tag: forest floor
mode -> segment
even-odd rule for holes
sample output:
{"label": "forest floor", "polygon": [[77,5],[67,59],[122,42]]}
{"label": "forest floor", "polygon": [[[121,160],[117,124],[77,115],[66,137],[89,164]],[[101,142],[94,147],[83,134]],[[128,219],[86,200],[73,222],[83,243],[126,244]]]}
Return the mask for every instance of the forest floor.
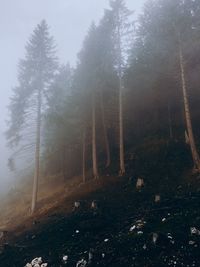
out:
{"label": "forest floor", "polygon": [[[65,197],[58,203],[34,217],[30,217],[19,227],[2,237],[0,253],[0,267],[22,267],[36,257],[42,257],[49,267],[80,266],[113,266],[120,267],[139,266],[144,267],[185,266],[189,267],[200,266],[200,201],[199,182],[185,179],[181,184],[179,179],[169,186],[169,181],[164,179],[160,181],[160,187],[147,182],[144,188],[138,192],[135,187],[136,180],[128,177],[105,177],[89,182],[85,185],[80,186],[76,192]],[[159,204],[154,202],[155,193],[161,193],[161,200]],[[80,207],[74,210],[73,205],[74,201],[80,201]],[[97,209],[91,209],[91,204],[94,199],[97,204]],[[68,261],[63,261],[63,256],[68,256]]]}

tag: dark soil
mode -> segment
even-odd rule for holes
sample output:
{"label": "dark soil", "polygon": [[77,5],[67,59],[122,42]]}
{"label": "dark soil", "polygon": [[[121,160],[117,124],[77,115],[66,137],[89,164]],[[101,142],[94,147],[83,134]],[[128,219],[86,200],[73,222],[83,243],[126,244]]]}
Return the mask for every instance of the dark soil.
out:
{"label": "dark soil", "polygon": [[[65,211],[65,203],[59,211],[56,210],[48,215],[45,221],[36,220],[31,231],[27,231],[16,238],[3,245],[0,256],[0,266],[5,267],[23,267],[34,258],[40,256],[47,262],[49,267],[75,266],[79,260],[84,259],[88,262],[86,266],[119,266],[123,267],[134,266],[148,267],[181,266],[200,266],[200,237],[197,233],[192,235],[189,228],[194,227],[200,230],[200,195],[197,191],[187,188],[177,187],[170,191],[161,194],[161,202],[158,204],[154,203],[154,187],[146,185],[144,189],[140,192],[135,191],[135,179],[116,178],[116,183],[108,185],[104,188],[92,193],[80,200],[81,204],[80,208],[69,214]],[[97,201],[97,209],[93,211],[90,207],[93,200]],[[64,255],[68,255],[68,260],[65,264],[62,259]],[[154,244],[153,240],[157,233],[157,239]],[[69,200],[66,200],[66,206],[69,205]],[[137,228],[133,229],[134,224]]]}

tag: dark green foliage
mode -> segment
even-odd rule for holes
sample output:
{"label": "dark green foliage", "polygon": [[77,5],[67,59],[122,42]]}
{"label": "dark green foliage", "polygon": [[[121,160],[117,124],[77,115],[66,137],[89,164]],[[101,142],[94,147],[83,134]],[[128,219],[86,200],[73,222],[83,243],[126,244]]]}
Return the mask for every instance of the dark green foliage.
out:
{"label": "dark green foliage", "polygon": [[[197,34],[200,28],[197,17],[195,13],[199,5],[198,1],[179,1],[181,0],[171,1],[158,0],[160,1],[148,1],[145,6],[144,12],[139,18],[135,39],[129,61],[130,66],[127,71],[127,86],[129,90],[127,94],[127,115],[133,113],[133,117],[128,117],[128,125],[132,125],[133,128],[127,130],[136,137],[139,135],[147,137],[152,134],[164,137],[169,136],[169,118],[171,121],[171,125],[173,132],[174,138],[183,138],[185,125],[183,111],[183,107],[178,58],[178,43],[180,37],[182,43],[186,62],[187,74],[187,82],[192,110],[192,118],[196,121],[197,117],[195,99],[200,97],[200,92],[197,92],[196,86],[200,81],[197,75],[199,63],[197,48],[194,50],[200,39]],[[195,66],[191,69],[189,64],[194,64],[196,60]],[[192,61],[191,58],[197,58]]]}
{"label": "dark green foliage", "polygon": [[54,77],[54,74],[57,67],[57,60],[55,56],[55,47],[53,39],[49,34],[47,25],[45,21],[42,21],[36,28],[30,38],[26,46],[26,51],[25,58],[19,62],[18,73],[18,84],[13,90],[13,95],[11,99],[9,107],[10,115],[9,127],[7,133],[7,137],[10,145],[18,145],[19,141],[24,137],[24,131],[27,135],[28,131],[27,128],[31,123],[32,131],[34,131],[36,112],[36,97],[38,90],[41,90],[42,95],[45,96],[50,85]]}
{"label": "dark green foliage", "polygon": [[[8,139],[11,144],[17,144],[24,134],[28,133],[28,126],[34,131],[34,103],[38,88],[42,88],[45,107],[43,109],[45,121],[42,133],[44,144],[43,154],[48,172],[64,172],[67,168],[69,172],[71,168],[80,172],[81,166],[81,155],[83,134],[86,130],[87,162],[87,167],[91,167],[91,150],[92,122],[91,118],[92,104],[92,98],[94,98],[96,113],[96,129],[97,151],[102,171],[105,156],[101,101],[102,99],[106,128],[111,149],[112,171],[116,168],[118,160],[119,134],[119,117],[119,74],[125,83],[123,90],[124,134],[125,146],[128,151],[137,151],[139,159],[138,172],[151,173],[166,176],[180,175],[185,169],[190,167],[190,154],[188,150],[188,146],[184,144],[185,124],[181,86],[180,69],[178,58],[178,47],[181,41],[185,62],[186,74],[188,91],[195,136],[198,146],[200,142],[198,137],[200,133],[200,114],[199,110],[200,92],[199,88],[200,80],[200,2],[196,0],[157,0],[147,1],[141,14],[134,25],[135,31],[131,31],[133,24],[129,21],[133,21],[132,13],[127,9],[123,0],[110,1],[110,9],[106,10],[98,25],[92,23],[78,57],[78,64],[74,70],[68,66],[60,67],[55,76],[57,61],[55,57],[53,41],[49,36],[46,23],[42,22],[36,29],[26,47],[26,55],[19,65],[19,83],[14,90],[10,105],[11,116],[9,129],[7,133]],[[117,23],[119,18],[126,19],[120,28]],[[118,29],[123,39],[119,40]],[[122,52],[120,58],[119,53],[120,47]],[[131,38],[125,38],[131,34]]]}
{"label": "dark green foliage", "polygon": [[176,141],[172,141],[165,139],[159,139],[158,137],[155,139],[147,139],[143,140],[142,144],[135,148],[136,158],[137,156],[136,163],[136,169],[139,173],[139,174],[143,175],[147,177],[148,183],[153,184],[155,180],[158,182],[160,176],[161,185],[164,179],[179,179],[183,173],[191,167],[192,167],[192,163],[188,147],[185,143]]}

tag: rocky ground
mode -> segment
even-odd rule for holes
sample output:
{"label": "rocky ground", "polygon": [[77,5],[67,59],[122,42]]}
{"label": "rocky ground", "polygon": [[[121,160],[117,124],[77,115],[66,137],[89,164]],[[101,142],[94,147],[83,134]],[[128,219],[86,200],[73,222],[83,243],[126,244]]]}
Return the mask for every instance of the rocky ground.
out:
{"label": "rocky ground", "polygon": [[36,257],[42,257],[43,261],[50,267],[72,266],[70,267],[93,266],[139,266],[143,267],[186,266],[200,266],[200,194],[197,189],[185,188],[179,185],[172,190],[161,194],[161,200],[159,204],[154,202],[155,190],[147,185],[140,191],[135,190],[135,179],[121,178],[117,177],[116,182],[94,192],[89,194],[81,199],[77,199],[76,208],[73,208],[74,204],[71,200],[72,213],[65,213],[65,204],[69,206],[69,200],[62,204],[62,209],[56,210],[48,214],[45,222],[38,219],[34,220],[32,229],[23,233],[18,237],[8,242],[3,242],[0,257],[0,266],[5,267],[22,267],[31,262]]}

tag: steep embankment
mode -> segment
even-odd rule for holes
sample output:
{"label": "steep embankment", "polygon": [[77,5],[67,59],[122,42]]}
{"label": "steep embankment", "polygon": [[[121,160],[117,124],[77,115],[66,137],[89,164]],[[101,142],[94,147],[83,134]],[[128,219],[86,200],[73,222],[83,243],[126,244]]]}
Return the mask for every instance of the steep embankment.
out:
{"label": "steep embankment", "polygon": [[[161,194],[161,203],[154,204],[154,196],[148,184],[140,193],[135,190],[135,181],[123,178],[115,178],[116,182],[111,181],[108,185],[105,177],[98,182],[103,184],[102,188],[88,194],[77,194],[75,198],[66,198],[60,206],[47,214],[42,220],[35,220],[32,229],[20,235],[2,249],[0,256],[0,262],[2,267],[23,266],[37,256],[42,256],[49,266],[75,266],[79,260],[84,259],[88,262],[90,257],[90,266],[153,266],[157,267],[166,266],[200,266],[200,257],[199,252],[200,240],[199,231],[191,234],[190,229],[192,227],[200,228],[200,194],[194,190],[186,186],[177,185],[174,192],[168,192]],[[81,204],[80,208],[75,211],[68,213],[69,204],[72,207],[74,199],[80,200]],[[97,209],[93,210],[89,207],[94,199],[97,201]],[[68,255],[68,260],[66,264],[62,260],[63,255]]]}
{"label": "steep embankment", "polygon": [[[50,267],[73,266],[88,266],[153,266],[157,267],[168,266],[200,266],[200,257],[199,253],[200,239],[200,204],[199,182],[196,177],[182,175],[188,165],[187,160],[188,151],[179,143],[173,144],[162,142],[153,146],[149,143],[143,144],[136,152],[136,158],[127,156],[127,163],[128,177],[103,176],[98,180],[92,180],[86,184],[75,188],[70,192],[61,196],[57,195],[50,199],[51,203],[48,205],[40,201],[41,206],[46,205],[33,217],[29,217],[14,230],[7,233],[1,238],[2,246],[0,253],[0,266],[18,267],[23,266],[37,256],[42,256]],[[145,178],[145,186],[140,192],[135,189],[136,177],[134,173],[138,175],[142,174]],[[161,203],[155,203],[153,199],[158,192],[161,196]],[[74,201],[80,201],[80,208],[73,210]],[[97,209],[91,209],[91,204],[94,199],[97,204]],[[69,259],[64,263],[62,259],[65,254]],[[76,265],[82,259],[82,265]]]}

